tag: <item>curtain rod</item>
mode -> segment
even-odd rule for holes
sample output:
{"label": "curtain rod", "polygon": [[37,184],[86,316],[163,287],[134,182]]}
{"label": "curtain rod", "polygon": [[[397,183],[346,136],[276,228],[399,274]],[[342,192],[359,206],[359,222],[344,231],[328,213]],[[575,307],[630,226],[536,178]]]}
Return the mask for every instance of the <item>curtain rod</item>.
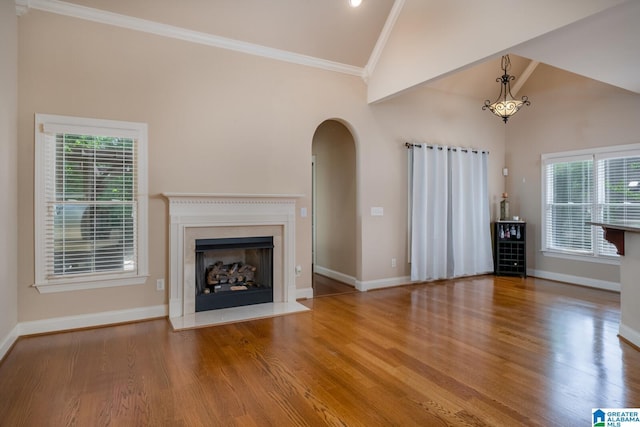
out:
{"label": "curtain rod", "polygon": [[[485,154],[483,153],[489,154],[489,151],[485,150],[477,150],[460,148],[450,147],[435,146],[431,145],[426,145],[426,148],[432,149],[436,148],[442,151],[445,147],[448,151],[456,151],[461,150],[459,151],[467,153],[466,152],[478,153]],[[403,145],[405,145],[407,149],[418,148],[422,148],[422,144],[415,144],[407,142]]]}

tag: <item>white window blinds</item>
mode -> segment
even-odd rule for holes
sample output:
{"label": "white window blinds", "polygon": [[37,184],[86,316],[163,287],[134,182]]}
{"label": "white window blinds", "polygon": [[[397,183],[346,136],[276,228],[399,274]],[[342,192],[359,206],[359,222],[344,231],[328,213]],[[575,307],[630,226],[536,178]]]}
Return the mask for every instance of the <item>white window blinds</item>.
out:
{"label": "white window blinds", "polygon": [[[597,221],[608,223],[640,220],[640,156],[619,157],[603,156],[597,160],[597,178],[598,186]],[[598,252],[604,255],[616,255],[616,247],[601,237],[598,242]],[[599,229],[599,233],[602,237],[603,231]]]}
{"label": "white window blinds", "polygon": [[136,212],[137,208],[136,191],[137,172],[136,152],[137,140],[129,138],[83,134],[57,133],[51,136],[51,156],[49,164],[53,166],[53,173],[48,174],[46,187],[47,219],[45,224],[46,246],[46,277],[74,274],[136,270]]}
{"label": "white window blinds", "polygon": [[563,160],[548,162],[545,168],[546,190],[545,216],[546,228],[546,246],[550,249],[588,254],[592,253],[592,244],[591,227],[584,223],[591,220],[593,188],[593,161],[589,159],[578,159],[572,160]]}

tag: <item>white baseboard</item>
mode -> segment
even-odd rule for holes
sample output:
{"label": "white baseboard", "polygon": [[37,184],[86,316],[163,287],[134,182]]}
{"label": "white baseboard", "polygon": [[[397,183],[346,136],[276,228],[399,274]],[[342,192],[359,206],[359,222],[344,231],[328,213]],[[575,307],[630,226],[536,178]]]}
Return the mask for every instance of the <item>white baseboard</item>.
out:
{"label": "white baseboard", "polygon": [[619,329],[619,336],[623,338],[631,343],[636,346],[640,348],[640,332],[633,329],[626,325],[620,324]]}
{"label": "white baseboard", "polygon": [[168,316],[168,305],[159,305],[125,310],[119,310],[81,315],[60,317],[26,322],[20,322],[17,327],[19,336],[42,333],[62,331],[66,330],[107,325],[112,324],[142,320]]}
{"label": "white baseboard", "polygon": [[0,342],[0,360],[2,360],[9,350],[13,345],[19,336],[18,331],[18,324],[9,332],[9,334],[3,338]]}
{"label": "white baseboard", "polygon": [[296,300],[305,299],[312,299],[313,297],[313,288],[311,287],[305,287],[307,288],[296,289]]}
{"label": "white baseboard", "polygon": [[392,278],[382,279],[367,281],[356,281],[355,287],[359,290],[364,292],[370,290],[404,285],[412,283],[410,276],[403,276],[401,277],[396,277]]}
{"label": "white baseboard", "polygon": [[578,276],[562,274],[558,273],[541,270],[531,269],[527,269],[527,275],[539,278],[551,280],[589,287],[605,290],[620,292],[621,288],[620,283],[616,282],[607,281]]}
{"label": "white baseboard", "polygon": [[318,265],[314,265],[314,273],[320,274],[324,276],[328,277],[334,280],[342,282],[352,286],[356,286],[357,281],[355,277],[350,276]]}

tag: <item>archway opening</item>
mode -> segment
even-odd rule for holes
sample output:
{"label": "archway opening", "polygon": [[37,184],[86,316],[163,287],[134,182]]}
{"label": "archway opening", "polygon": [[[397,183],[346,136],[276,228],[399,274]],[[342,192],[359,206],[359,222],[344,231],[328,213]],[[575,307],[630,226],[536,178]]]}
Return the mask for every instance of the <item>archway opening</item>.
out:
{"label": "archway opening", "polygon": [[357,268],[357,220],[356,153],[354,137],[348,128],[338,120],[326,120],[317,127],[312,140],[313,201],[312,218],[313,235],[314,297],[346,292],[355,291]]}

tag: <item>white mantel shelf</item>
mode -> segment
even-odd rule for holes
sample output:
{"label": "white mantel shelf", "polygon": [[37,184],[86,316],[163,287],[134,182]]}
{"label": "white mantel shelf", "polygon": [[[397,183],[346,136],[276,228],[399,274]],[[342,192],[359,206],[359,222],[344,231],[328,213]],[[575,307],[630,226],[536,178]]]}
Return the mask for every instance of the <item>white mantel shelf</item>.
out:
{"label": "white mantel shelf", "polygon": [[196,198],[209,199],[207,198],[216,199],[223,199],[228,198],[235,199],[296,199],[305,197],[305,194],[257,194],[235,193],[174,193],[169,192],[160,194],[170,200],[173,199],[183,199]]}
{"label": "white mantel shelf", "polygon": [[[295,234],[296,200],[305,196],[298,194],[240,194],[218,193],[168,193],[161,193],[169,202],[169,253],[169,316],[174,329],[181,329],[271,316],[308,310],[308,308],[296,302],[295,263]],[[274,263],[274,302],[212,311],[217,313],[195,312],[195,239],[225,237],[251,237],[255,233],[274,236],[274,242]]]}

